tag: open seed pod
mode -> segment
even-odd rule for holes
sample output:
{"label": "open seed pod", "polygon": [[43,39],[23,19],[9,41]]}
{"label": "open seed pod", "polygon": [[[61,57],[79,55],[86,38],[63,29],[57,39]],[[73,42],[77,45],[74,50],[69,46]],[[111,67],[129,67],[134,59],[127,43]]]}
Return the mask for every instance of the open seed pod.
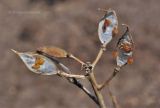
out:
{"label": "open seed pod", "polygon": [[118,22],[116,14],[114,10],[109,9],[102,19],[100,20],[98,28],[98,32],[99,38],[102,44],[107,45],[112,39],[113,35],[117,34],[118,32]]}
{"label": "open seed pod", "polygon": [[43,55],[38,54],[34,52],[23,52],[25,53],[18,52],[14,50],[11,51],[13,51],[20,57],[25,64],[29,70],[35,73],[45,75],[53,75],[57,74],[59,70],[61,70],[68,71],[69,69],[65,66],[52,58],[52,59],[47,57]]}
{"label": "open seed pod", "polygon": [[127,25],[125,25],[127,28],[126,32],[125,32],[119,40],[117,44],[118,50],[117,49],[118,53],[116,61],[117,59],[117,65],[121,67],[127,64],[132,64],[133,60],[133,53],[134,45],[133,40],[129,32],[129,29]]}
{"label": "open seed pod", "polygon": [[65,50],[55,47],[40,47],[42,48],[38,48],[37,51],[37,52],[42,53],[44,53],[51,56],[59,58],[64,58],[68,56],[68,54]]}

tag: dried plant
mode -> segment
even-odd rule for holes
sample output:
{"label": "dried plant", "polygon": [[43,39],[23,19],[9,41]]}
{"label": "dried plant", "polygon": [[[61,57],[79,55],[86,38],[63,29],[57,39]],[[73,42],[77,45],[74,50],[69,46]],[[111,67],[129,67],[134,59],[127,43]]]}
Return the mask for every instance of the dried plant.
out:
{"label": "dried plant", "polygon": [[[101,93],[101,91],[104,87],[108,86],[109,92],[110,97],[113,103],[114,108],[118,108],[118,105],[115,97],[112,93],[109,87],[110,83],[115,76],[119,73],[121,68],[127,64],[131,64],[133,61],[133,55],[134,43],[131,36],[129,32],[129,28],[126,24],[122,24],[126,29],[125,33],[124,33],[118,41],[117,44],[116,50],[113,54],[116,59],[117,63],[112,75],[105,81],[101,84],[98,84],[94,74],[94,69],[96,65],[102,56],[102,55],[106,49],[106,47],[113,37],[118,34],[118,20],[115,11],[110,9],[108,10],[98,9],[100,10],[105,12],[105,13],[104,17],[100,20],[98,28],[98,33],[101,44],[102,44],[100,48],[99,52],[97,56],[93,62],[84,62],[70,53],[62,49],[55,47],[43,47],[39,48],[34,52],[25,52],[23,53],[12,50],[14,52],[19,56],[28,68],[31,71],[38,74],[43,75],[58,75],[58,76],[66,78],[69,82],[75,85],[84,91],[100,108],[107,108],[104,101],[103,96]],[[85,74],[80,75],[76,75],[71,72],[68,67],[67,67],[57,60],[57,58],[70,58],[80,63]],[[94,94],[91,93],[79,80],[79,79],[88,80],[93,88]]]}

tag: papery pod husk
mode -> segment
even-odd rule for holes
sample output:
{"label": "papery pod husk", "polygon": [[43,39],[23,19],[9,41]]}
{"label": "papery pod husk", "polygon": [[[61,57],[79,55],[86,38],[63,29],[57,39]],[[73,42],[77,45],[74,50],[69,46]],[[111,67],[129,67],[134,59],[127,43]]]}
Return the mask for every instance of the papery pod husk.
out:
{"label": "papery pod husk", "polygon": [[59,69],[57,67],[57,63],[53,62],[54,61],[42,55],[36,54],[38,53],[30,52],[23,52],[25,53],[14,51],[16,50],[13,50],[22,60],[29,70],[35,73],[43,75],[54,75],[58,73]]}
{"label": "papery pod husk", "polygon": [[64,58],[68,56],[68,53],[64,50],[60,48],[54,47],[41,47],[37,49],[37,52],[44,53],[51,56],[59,58]]}
{"label": "papery pod husk", "polygon": [[118,49],[117,64],[117,65],[121,67],[127,64],[132,64],[133,62],[133,53],[134,45],[133,40],[129,32],[129,28],[126,24],[125,27],[126,25],[127,29],[126,31],[119,40],[117,44]]}
{"label": "papery pod husk", "polygon": [[104,17],[100,20],[98,28],[98,32],[99,38],[102,44],[107,45],[112,39],[112,37],[118,33],[118,22],[116,14],[114,10],[108,10]]}
{"label": "papery pod husk", "polygon": [[127,53],[126,53],[123,51],[119,51],[116,61],[117,61],[117,66],[121,67],[127,64],[128,64],[128,60],[131,56],[132,58],[133,52]]}
{"label": "papery pod husk", "polygon": [[134,47],[134,44],[132,36],[130,34],[128,25],[124,24],[121,24],[126,27],[126,31],[125,32],[119,40],[118,39],[117,47],[119,47],[124,43],[130,45],[130,46],[133,51]]}

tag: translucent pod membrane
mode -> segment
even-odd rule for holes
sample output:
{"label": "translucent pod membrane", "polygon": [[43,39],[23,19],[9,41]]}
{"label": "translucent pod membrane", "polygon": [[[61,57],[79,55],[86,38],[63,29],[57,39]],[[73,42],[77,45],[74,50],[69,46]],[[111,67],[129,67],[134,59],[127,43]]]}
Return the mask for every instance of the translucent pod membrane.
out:
{"label": "translucent pod membrane", "polygon": [[134,45],[133,40],[130,34],[129,33],[129,29],[128,26],[126,31],[119,40],[117,45],[118,47],[118,55],[116,61],[117,59],[117,65],[121,67],[127,64],[132,64],[133,60],[133,53]]}
{"label": "translucent pod membrane", "polygon": [[117,66],[120,66],[121,67],[127,64],[130,58],[132,58],[133,52],[128,53],[122,52],[124,51],[119,51],[119,53],[116,60],[117,60]]}
{"label": "translucent pod membrane", "polygon": [[29,70],[35,73],[45,75],[53,75],[58,73],[58,69],[56,63],[55,63],[50,59],[42,55],[40,55],[36,53],[30,52],[20,53],[16,51],[13,50],[15,53],[19,55],[19,56],[25,64]]}
{"label": "translucent pod membrane", "polygon": [[117,34],[118,30],[118,22],[116,14],[114,10],[108,10],[104,17],[100,20],[98,28],[98,32],[99,38],[101,42],[101,43],[106,45],[112,40],[112,36],[115,34]]}

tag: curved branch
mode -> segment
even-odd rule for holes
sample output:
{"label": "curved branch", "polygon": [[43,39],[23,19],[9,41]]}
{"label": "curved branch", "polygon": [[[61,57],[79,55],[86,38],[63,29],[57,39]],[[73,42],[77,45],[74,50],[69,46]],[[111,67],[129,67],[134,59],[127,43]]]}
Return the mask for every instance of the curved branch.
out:
{"label": "curved branch", "polygon": [[102,45],[96,58],[93,62],[92,64],[93,68],[94,68],[102,56],[103,52],[105,51],[106,45]]}
{"label": "curved branch", "polygon": [[71,77],[73,78],[69,77],[70,78],[65,77],[68,81],[76,86],[86,93],[99,107],[99,103],[97,99],[83,84],[82,85],[80,81],[75,78]]}
{"label": "curved branch", "polygon": [[89,80],[92,86],[94,91],[99,103],[100,108],[106,108],[106,106],[102,95],[96,86],[96,80],[93,72],[92,72],[90,73],[89,74]]}
{"label": "curved branch", "polygon": [[116,67],[114,70],[114,71],[110,77],[102,84],[98,87],[98,90],[101,90],[102,89],[111,82],[111,81],[120,71],[120,67]]}
{"label": "curved branch", "polygon": [[86,93],[99,107],[99,103],[96,97],[84,86],[82,86],[84,85],[79,82],[81,81],[78,81],[78,80],[74,78],[70,78],[71,81],[69,81],[78,87]]}
{"label": "curved branch", "polygon": [[82,65],[85,64],[83,61],[71,54],[69,54],[68,57],[73,59],[74,60],[78,62]]}
{"label": "curved branch", "polygon": [[117,101],[116,96],[114,96],[111,89],[109,85],[108,84],[109,95],[112,101],[113,107],[115,108],[119,108],[118,102]]}

